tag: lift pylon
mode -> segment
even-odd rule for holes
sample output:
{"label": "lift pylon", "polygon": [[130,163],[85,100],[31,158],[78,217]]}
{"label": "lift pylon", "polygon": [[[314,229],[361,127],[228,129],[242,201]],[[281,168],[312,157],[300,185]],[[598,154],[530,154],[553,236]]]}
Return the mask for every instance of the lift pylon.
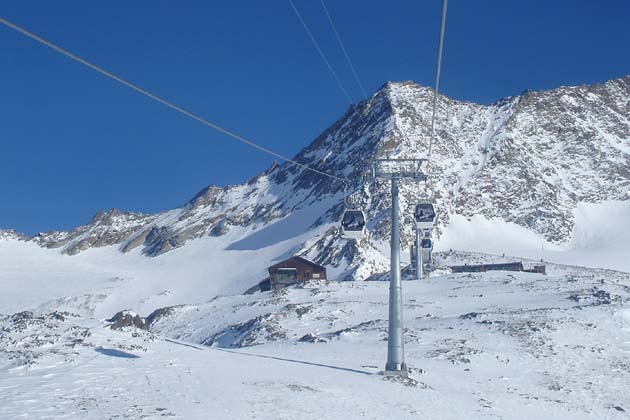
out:
{"label": "lift pylon", "polygon": [[402,289],[400,269],[400,236],[399,181],[406,179],[424,182],[426,176],[421,168],[426,159],[376,159],[373,164],[373,178],[391,181],[392,210],[391,219],[391,256],[389,302],[388,343],[387,361],[384,374],[394,376],[407,376],[407,368],[404,357],[402,300]]}

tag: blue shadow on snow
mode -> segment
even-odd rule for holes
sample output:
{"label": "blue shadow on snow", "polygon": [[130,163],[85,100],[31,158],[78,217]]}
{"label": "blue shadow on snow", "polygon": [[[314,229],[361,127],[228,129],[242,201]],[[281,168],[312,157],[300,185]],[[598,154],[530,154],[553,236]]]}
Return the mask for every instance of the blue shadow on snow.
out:
{"label": "blue shadow on snow", "polygon": [[105,348],[100,347],[95,349],[95,351],[104,355],[115,357],[133,359],[139,358],[141,357],[134,354],[119,350],[115,349]]}

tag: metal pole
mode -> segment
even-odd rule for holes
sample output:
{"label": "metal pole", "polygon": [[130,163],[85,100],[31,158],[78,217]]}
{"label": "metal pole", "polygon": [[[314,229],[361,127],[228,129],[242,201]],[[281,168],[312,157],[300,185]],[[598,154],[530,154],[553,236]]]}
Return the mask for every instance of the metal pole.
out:
{"label": "metal pole", "polygon": [[[429,265],[431,262],[432,251],[430,251],[429,254],[430,257],[428,263]],[[432,271],[427,271],[427,279],[431,278],[430,277],[430,272]]]}
{"label": "metal pole", "polygon": [[415,268],[416,278],[421,281],[422,277],[422,263],[421,240],[421,232],[420,228],[416,224],[416,246],[415,253],[416,251],[415,260],[415,264],[416,264]]}
{"label": "metal pole", "polygon": [[385,369],[387,374],[407,376],[407,369],[404,359],[403,325],[402,322],[402,299],[400,265],[400,237],[399,214],[399,196],[398,179],[394,176],[391,180],[392,207],[391,242],[391,257],[389,303],[389,315],[388,348],[387,364]]}

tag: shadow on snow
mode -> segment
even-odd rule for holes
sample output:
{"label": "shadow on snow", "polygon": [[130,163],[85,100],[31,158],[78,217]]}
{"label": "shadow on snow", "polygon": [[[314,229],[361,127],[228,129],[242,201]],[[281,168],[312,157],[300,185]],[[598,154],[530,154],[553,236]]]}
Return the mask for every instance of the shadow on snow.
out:
{"label": "shadow on snow", "polygon": [[139,358],[141,357],[131,353],[130,353],[116,349],[106,348],[104,348],[100,347],[95,349],[95,351],[101,354],[113,357],[133,359]]}

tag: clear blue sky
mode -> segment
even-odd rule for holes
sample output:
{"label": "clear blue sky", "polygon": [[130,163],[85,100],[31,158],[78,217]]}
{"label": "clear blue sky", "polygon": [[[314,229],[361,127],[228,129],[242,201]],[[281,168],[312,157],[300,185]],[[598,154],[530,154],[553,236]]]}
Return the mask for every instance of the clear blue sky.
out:
{"label": "clear blue sky", "polygon": [[[97,210],[115,207],[152,213],[181,205],[207,184],[223,185],[242,182],[269,166],[273,158],[229,139],[135,93],[1,25],[0,34],[0,228],[13,228],[29,234],[52,229],[67,229],[88,221]],[[0,15],[210,120],[287,155],[294,155],[345,112],[349,105],[313,47],[287,1],[109,1],[105,2],[4,0],[0,9]],[[485,103],[529,89],[546,89],[560,86],[598,82],[630,74],[630,4],[627,0],[593,1],[530,1],[450,0],[443,65],[442,89],[450,97]],[[433,85],[441,0],[394,0],[390,1],[330,0],[326,3],[369,95],[387,81],[413,80],[424,85]],[[317,0],[293,0],[356,102],[362,97]]]}

